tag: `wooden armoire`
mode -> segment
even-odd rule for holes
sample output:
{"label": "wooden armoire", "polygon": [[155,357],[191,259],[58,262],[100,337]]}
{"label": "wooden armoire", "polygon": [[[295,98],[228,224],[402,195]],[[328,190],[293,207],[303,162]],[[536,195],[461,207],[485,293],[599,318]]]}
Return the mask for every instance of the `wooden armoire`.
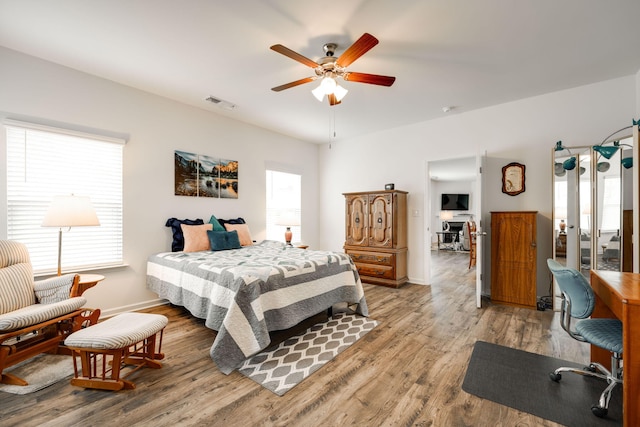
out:
{"label": "wooden armoire", "polygon": [[344,193],[346,205],[346,238],[344,248],[346,253],[350,255],[356,266],[363,282],[392,287],[399,287],[408,281],[407,272],[407,192],[396,190]]}
{"label": "wooden armoire", "polygon": [[536,235],[537,229],[537,211],[513,211],[511,212],[491,212],[491,300],[494,302],[531,308],[536,308],[537,302],[537,285],[536,281],[537,255]]}

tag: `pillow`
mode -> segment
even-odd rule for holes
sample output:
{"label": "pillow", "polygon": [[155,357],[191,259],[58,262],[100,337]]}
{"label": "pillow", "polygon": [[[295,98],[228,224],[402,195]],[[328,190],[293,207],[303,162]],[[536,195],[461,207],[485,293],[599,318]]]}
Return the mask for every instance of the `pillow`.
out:
{"label": "pillow", "polygon": [[211,215],[211,217],[209,221],[209,223],[213,225],[213,231],[219,231],[226,232],[226,230],[224,227],[214,215]]}
{"label": "pillow", "polygon": [[228,223],[229,224],[244,224],[246,223],[244,219],[240,217],[239,217],[235,219],[224,220],[226,219],[218,219],[218,222],[223,226],[224,226]]}
{"label": "pillow", "polygon": [[184,252],[192,252],[210,250],[210,244],[207,232],[208,230],[212,230],[212,224],[190,225],[182,224],[181,226],[184,236]]}
{"label": "pillow", "polygon": [[173,239],[171,249],[173,252],[182,251],[184,248],[184,240],[183,233],[181,228],[181,224],[193,225],[204,224],[204,221],[201,219],[192,220],[186,219],[182,220],[174,218],[169,218],[164,226],[171,227],[173,235]]}
{"label": "pillow", "polygon": [[249,246],[253,244],[250,232],[247,224],[241,224],[225,223],[225,227],[227,231],[237,231],[240,243],[243,246]]}
{"label": "pillow", "polygon": [[206,231],[210,242],[211,251],[215,251],[233,249],[237,249],[241,248],[241,246],[237,231],[233,231],[229,232],[225,231]]}

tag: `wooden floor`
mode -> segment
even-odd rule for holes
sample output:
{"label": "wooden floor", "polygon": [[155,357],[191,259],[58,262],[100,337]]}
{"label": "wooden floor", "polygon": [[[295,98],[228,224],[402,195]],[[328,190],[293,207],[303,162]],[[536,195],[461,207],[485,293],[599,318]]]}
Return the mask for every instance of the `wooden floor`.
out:
{"label": "wooden floor", "polygon": [[[159,426],[348,426],[553,426],[557,424],[475,397],[460,390],[474,342],[482,340],[583,363],[588,360],[588,347],[571,339],[558,326],[556,315],[550,311],[544,312],[485,303],[485,308],[475,309],[475,270],[467,270],[468,254],[440,251],[433,254],[435,278],[431,286],[408,285],[399,289],[364,285],[371,316],[381,324],[361,340],[281,398],[236,372],[227,376],[220,373],[209,357],[209,349],[215,334],[178,307],[165,306],[150,311],[168,315],[170,322],[166,329],[163,349],[167,355],[162,370],[141,370],[131,379],[138,385],[135,390],[116,392],[89,390],[73,387],[64,381],[39,392],[23,396],[0,393],[0,426],[128,426],[132,425]],[[589,411],[590,402],[585,402],[585,410]]]}

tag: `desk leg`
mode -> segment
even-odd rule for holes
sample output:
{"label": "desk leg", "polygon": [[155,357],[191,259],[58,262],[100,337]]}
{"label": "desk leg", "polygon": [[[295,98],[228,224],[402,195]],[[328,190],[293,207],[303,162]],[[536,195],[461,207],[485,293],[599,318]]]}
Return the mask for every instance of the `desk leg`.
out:
{"label": "desk leg", "polygon": [[623,375],[624,379],[623,394],[623,426],[640,426],[640,340],[639,331],[640,325],[637,321],[640,317],[640,306],[632,304],[623,304],[623,311],[623,346],[624,350],[623,357]]}

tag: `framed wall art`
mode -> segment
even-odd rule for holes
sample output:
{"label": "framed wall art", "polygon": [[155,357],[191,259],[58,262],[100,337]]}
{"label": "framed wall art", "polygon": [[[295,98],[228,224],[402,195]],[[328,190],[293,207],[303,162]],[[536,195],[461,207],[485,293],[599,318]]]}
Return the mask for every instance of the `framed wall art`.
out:
{"label": "framed wall art", "polygon": [[238,161],[224,159],[182,151],[174,150],[174,194],[182,196],[238,199]]}
{"label": "framed wall art", "polygon": [[515,196],[525,191],[525,165],[514,162],[502,167],[502,192],[511,196]]}

